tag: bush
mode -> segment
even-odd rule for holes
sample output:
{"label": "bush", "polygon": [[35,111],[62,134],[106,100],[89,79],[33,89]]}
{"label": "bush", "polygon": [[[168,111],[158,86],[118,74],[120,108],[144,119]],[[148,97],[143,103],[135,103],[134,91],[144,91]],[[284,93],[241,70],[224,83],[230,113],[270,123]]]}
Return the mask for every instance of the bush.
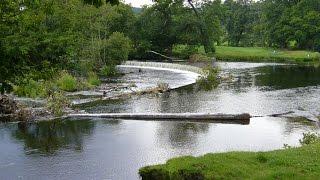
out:
{"label": "bush", "polygon": [[146,166],[148,167],[146,167],[139,169],[139,174],[141,177],[141,179],[146,180],[161,180],[170,179],[170,174],[165,169],[157,168],[153,168]]}
{"label": "bush", "polygon": [[124,36],[124,33],[114,32],[107,40],[105,44],[104,50],[103,48],[101,54],[105,54],[104,61],[105,59],[105,64],[112,65],[119,64],[123,61],[127,60],[128,58],[129,53],[131,49],[131,42],[129,38]]}
{"label": "bush", "polygon": [[69,100],[64,96],[65,95],[61,92],[52,92],[47,99],[47,108],[50,112],[56,116],[62,116],[64,114],[64,110],[71,105],[70,104]]}
{"label": "bush", "polygon": [[32,79],[27,78],[27,79],[20,80],[20,83],[17,85],[13,87],[13,90],[16,95],[26,97],[34,98],[41,97],[45,97],[46,95],[46,86],[44,81],[36,81]]}
{"label": "bush", "polygon": [[206,62],[210,61],[210,57],[207,56],[202,54],[193,54],[189,57],[189,61],[192,62],[201,62],[206,61]]}
{"label": "bush", "polygon": [[63,71],[57,81],[57,84],[59,88],[60,89],[64,91],[72,92],[77,90],[77,82],[76,78],[71,75],[65,71]]}
{"label": "bush", "polygon": [[74,73],[75,71],[77,74],[75,75],[80,76],[85,76],[90,72],[94,70],[95,66],[95,61],[84,59],[78,61],[73,64],[73,67],[69,68],[72,69]]}
{"label": "bush", "polygon": [[307,145],[311,144],[320,143],[320,136],[318,134],[307,132],[309,133],[303,133],[303,138],[299,140],[300,144],[303,145]]}
{"label": "bush", "polygon": [[116,76],[118,73],[115,67],[116,66],[110,65],[107,65],[103,66],[100,70],[100,75],[107,77]]}
{"label": "bush", "polygon": [[189,59],[191,55],[200,53],[197,51],[199,51],[198,48],[200,47],[193,45],[176,45],[175,47],[174,45],[173,51],[173,55],[183,59]]}
{"label": "bush", "polygon": [[90,85],[94,86],[98,86],[102,83],[101,82],[98,76],[93,72],[89,72],[88,75],[88,79],[87,80]]}
{"label": "bush", "polygon": [[201,89],[208,90],[212,90],[210,89],[216,88],[219,82],[218,81],[218,75],[219,71],[218,68],[214,68],[210,66],[211,67],[204,68],[203,73],[203,74],[197,81],[198,87]]}

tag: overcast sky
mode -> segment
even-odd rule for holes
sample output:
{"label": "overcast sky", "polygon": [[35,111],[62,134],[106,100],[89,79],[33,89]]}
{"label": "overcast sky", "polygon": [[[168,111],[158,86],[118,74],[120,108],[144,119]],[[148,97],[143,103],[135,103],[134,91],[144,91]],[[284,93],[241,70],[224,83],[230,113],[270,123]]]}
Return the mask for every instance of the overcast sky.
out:
{"label": "overcast sky", "polygon": [[124,3],[130,4],[130,2],[132,6],[135,7],[142,7],[144,5],[149,5],[153,2],[150,0],[123,0],[126,2]]}
{"label": "overcast sky", "polygon": [[[125,0],[123,1],[127,4],[130,4],[134,7],[142,7],[144,5],[148,5],[152,4],[152,0]],[[254,0],[256,2],[260,0]]]}

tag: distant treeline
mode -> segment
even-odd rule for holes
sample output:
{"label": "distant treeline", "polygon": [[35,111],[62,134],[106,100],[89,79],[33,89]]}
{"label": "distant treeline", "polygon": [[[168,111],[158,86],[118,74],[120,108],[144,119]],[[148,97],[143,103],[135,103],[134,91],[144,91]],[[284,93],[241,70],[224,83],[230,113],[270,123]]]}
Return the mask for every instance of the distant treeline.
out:
{"label": "distant treeline", "polygon": [[158,0],[155,4],[149,7],[145,7],[138,18],[135,32],[134,42],[139,42],[140,46],[135,46],[139,49],[143,44],[145,48],[150,48],[161,51],[165,49],[170,53],[173,44],[181,44],[196,45],[201,44],[200,31],[200,27],[204,22],[207,33],[207,38],[211,41],[218,45],[237,46],[252,46],[309,50],[316,51],[320,51],[320,0],[264,0],[260,1],[246,0],[215,0],[191,1],[202,18],[198,18],[192,10],[191,6],[187,4],[188,0]]}

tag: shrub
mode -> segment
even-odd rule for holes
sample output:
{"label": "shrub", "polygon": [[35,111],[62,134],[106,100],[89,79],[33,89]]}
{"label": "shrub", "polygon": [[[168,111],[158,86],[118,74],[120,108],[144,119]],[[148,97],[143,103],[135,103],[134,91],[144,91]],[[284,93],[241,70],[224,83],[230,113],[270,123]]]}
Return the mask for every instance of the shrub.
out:
{"label": "shrub", "polygon": [[124,34],[123,33],[115,32],[107,39],[104,49],[101,50],[104,51],[100,54],[105,54],[104,60],[105,58],[105,64],[113,65],[116,64],[120,64],[122,60],[123,61],[127,60],[128,58],[129,53],[131,49],[131,42],[129,38],[124,36]]}
{"label": "shrub", "polygon": [[116,76],[118,73],[115,67],[116,66],[110,65],[107,65],[103,66],[100,70],[100,74],[103,76],[107,77]]}
{"label": "shrub", "polygon": [[95,61],[84,59],[82,59],[73,64],[73,67],[71,67],[73,71],[77,73],[77,75],[81,76],[85,76],[90,72],[94,70],[95,66]]}
{"label": "shrub", "polygon": [[211,67],[204,68],[203,73],[203,74],[197,81],[198,86],[200,89],[209,90],[213,89],[213,88],[217,87],[218,83],[218,72],[219,72],[218,68],[214,68],[210,66]]}
{"label": "shrub", "polygon": [[170,175],[169,175],[168,171],[164,170],[166,169],[157,168],[153,168],[148,166],[140,169],[139,170],[139,174],[143,180],[153,180],[170,179]]}
{"label": "shrub", "polygon": [[318,134],[307,132],[309,133],[303,133],[303,138],[299,140],[300,144],[303,145],[307,145],[316,143],[320,143],[320,136]]}
{"label": "shrub", "polygon": [[189,59],[191,55],[196,54],[198,54],[198,46],[192,45],[176,45],[175,47],[174,45],[173,51],[173,55],[183,59]]}
{"label": "shrub", "polygon": [[87,80],[90,85],[94,86],[98,86],[102,83],[101,82],[98,76],[93,72],[89,72],[88,75],[88,79]]}
{"label": "shrub", "polygon": [[0,80],[0,94],[9,93],[11,93],[13,91],[13,87],[11,83],[5,82],[1,82]]}
{"label": "shrub", "polygon": [[43,81],[36,81],[32,79],[24,79],[20,81],[19,85],[15,85],[13,88],[14,93],[19,96],[34,98],[41,97],[45,97],[46,95],[46,89],[45,82]]}
{"label": "shrub", "polygon": [[63,71],[60,76],[57,80],[57,84],[60,90],[71,92],[77,90],[77,82],[76,78],[71,75],[65,71]]}
{"label": "shrub", "polygon": [[210,57],[207,56],[202,54],[193,54],[189,57],[189,61],[192,62],[197,62],[210,61]]}
{"label": "shrub", "polygon": [[52,92],[47,99],[47,108],[50,112],[56,116],[62,116],[64,114],[64,110],[71,105],[70,104],[69,100],[64,96],[65,95],[61,92],[55,91],[56,92]]}

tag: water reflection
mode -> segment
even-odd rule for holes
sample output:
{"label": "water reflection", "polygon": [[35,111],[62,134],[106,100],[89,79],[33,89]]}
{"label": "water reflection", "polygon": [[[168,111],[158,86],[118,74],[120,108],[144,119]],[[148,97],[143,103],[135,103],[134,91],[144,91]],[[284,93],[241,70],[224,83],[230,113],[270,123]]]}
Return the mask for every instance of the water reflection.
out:
{"label": "water reflection", "polygon": [[76,151],[82,151],[83,145],[83,140],[84,136],[92,134],[94,126],[94,122],[87,120],[80,121],[61,121],[41,122],[29,124],[30,123],[19,123],[12,132],[12,136],[18,140],[22,141],[24,144],[24,148],[26,153],[30,153],[53,154],[62,148],[72,149]]}
{"label": "water reflection", "polygon": [[160,139],[160,141],[163,145],[167,145],[169,142],[171,146],[171,148],[176,148],[180,147],[185,148],[190,148],[194,147],[197,143],[197,137],[201,134],[202,134],[206,133],[209,129],[210,124],[206,123],[191,123],[176,122],[172,123],[161,123],[158,127],[157,131],[157,135]]}
{"label": "water reflection", "polygon": [[312,122],[305,118],[301,117],[296,117],[292,118],[287,118],[287,119],[282,122],[284,122],[283,129],[283,134],[288,136],[288,135],[296,133],[294,132],[301,129],[305,129],[307,131],[315,131],[319,130],[319,126],[318,122]]}
{"label": "water reflection", "polygon": [[310,86],[314,86],[320,84],[320,68],[309,67],[297,66],[275,66],[273,67],[261,67],[256,70],[260,72],[260,74],[256,76],[256,86],[268,86],[274,89],[286,89],[293,88]]}
{"label": "water reflection", "polygon": [[271,66],[262,66],[250,69],[246,69],[242,68],[238,69],[227,69],[223,71],[225,77],[226,76],[230,78],[223,81],[219,88],[226,90],[231,90],[234,92],[246,92],[250,88],[256,87],[262,90],[275,90],[296,88],[300,87],[315,86],[320,84],[320,68],[311,67],[307,67],[292,65],[275,65]]}

